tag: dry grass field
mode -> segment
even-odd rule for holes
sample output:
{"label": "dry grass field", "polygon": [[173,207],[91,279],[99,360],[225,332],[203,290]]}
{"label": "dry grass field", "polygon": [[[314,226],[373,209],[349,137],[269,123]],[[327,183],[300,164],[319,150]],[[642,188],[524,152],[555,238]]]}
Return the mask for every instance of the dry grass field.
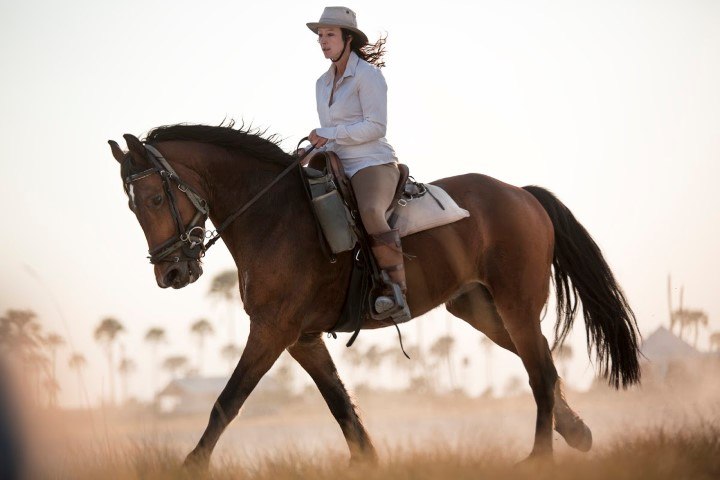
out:
{"label": "dry grass field", "polygon": [[[568,392],[569,400],[594,431],[594,449],[586,455],[572,450],[556,434],[554,462],[548,463],[520,463],[530,450],[534,425],[534,403],[529,395],[500,399],[481,399],[461,397],[416,397],[395,393],[370,392],[358,398],[368,430],[373,437],[381,459],[378,466],[349,465],[344,439],[321,399],[312,395],[278,404],[270,413],[248,415],[239,417],[225,432],[211,462],[211,479],[398,479],[720,479],[720,389],[705,383],[696,386],[644,388],[625,392],[602,390],[589,393]],[[155,417],[139,409],[135,411],[55,412],[36,412],[28,416],[28,479],[152,479],[199,478],[197,472],[184,472],[180,467],[183,458],[199,437],[206,421],[205,415],[177,418]]]}

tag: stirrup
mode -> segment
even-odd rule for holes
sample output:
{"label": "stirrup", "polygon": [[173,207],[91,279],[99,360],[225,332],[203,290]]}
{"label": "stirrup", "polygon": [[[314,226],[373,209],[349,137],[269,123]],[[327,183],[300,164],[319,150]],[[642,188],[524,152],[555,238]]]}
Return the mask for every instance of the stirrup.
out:
{"label": "stirrup", "polygon": [[381,273],[383,281],[391,290],[390,294],[386,295],[381,295],[376,298],[374,302],[374,307],[371,313],[371,317],[376,320],[384,320],[390,318],[396,323],[402,323],[411,319],[411,315],[404,295],[398,284],[391,281],[387,272],[383,271]]}
{"label": "stirrup", "polygon": [[375,307],[375,312],[378,314],[382,314],[396,306],[395,300],[385,295],[381,295],[375,299],[374,305]]}
{"label": "stirrup", "polygon": [[406,303],[399,305],[394,302],[389,296],[382,296],[377,298],[375,303],[377,312],[378,300],[382,300],[382,306],[387,309],[370,316],[377,320],[384,320],[391,319],[393,323],[397,324],[406,322],[411,319],[411,314]]}

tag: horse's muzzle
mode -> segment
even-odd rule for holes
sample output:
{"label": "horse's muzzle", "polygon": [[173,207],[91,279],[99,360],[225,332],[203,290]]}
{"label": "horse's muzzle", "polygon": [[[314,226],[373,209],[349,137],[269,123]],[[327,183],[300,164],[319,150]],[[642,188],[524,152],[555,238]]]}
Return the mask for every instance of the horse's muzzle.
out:
{"label": "horse's muzzle", "polygon": [[167,269],[156,271],[156,280],[159,287],[164,288],[171,287],[175,289],[180,289],[196,281],[202,275],[203,271],[199,262],[195,260],[191,260],[168,264]]}

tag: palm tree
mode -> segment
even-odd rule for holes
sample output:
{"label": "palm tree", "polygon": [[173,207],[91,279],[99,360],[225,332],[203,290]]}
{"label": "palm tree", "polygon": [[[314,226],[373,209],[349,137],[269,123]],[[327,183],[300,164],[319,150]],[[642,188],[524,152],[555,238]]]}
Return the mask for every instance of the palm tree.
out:
{"label": "palm tree", "polygon": [[147,332],[145,336],[145,341],[150,344],[151,348],[152,375],[151,379],[152,387],[153,389],[157,388],[157,371],[159,366],[157,357],[159,345],[166,341],[165,329],[158,327],[152,327]]}
{"label": "palm tree", "polygon": [[293,392],[293,381],[294,377],[293,372],[293,359],[288,355],[283,355],[277,363],[278,364],[274,367],[273,378],[277,381],[281,395],[284,397],[290,397]]}
{"label": "palm tree", "polygon": [[38,347],[40,327],[36,320],[37,316],[32,310],[20,310],[8,309],[3,317],[0,318],[0,348],[19,355],[20,357]]}
{"label": "palm tree", "polygon": [[177,379],[181,370],[187,366],[188,362],[187,357],[180,355],[174,355],[176,356],[171,356],[165,359],[163,363],[163,368],[169,371],[171,375],[173,380]]}
{"label": "palm tree", "polygon": [[[87,362],[85,357],[81,353],[75,352],[71,354],[71,355],[68,361],[68,366],[76,372],[78,381],[78,397],[82,402],[83,396],[83,391],[85,391],[85,386],[82,377],[82,369],[86,366]],[[88,402],[87,393],[85,392],[85,397],[86,405]]]}
{"label": "palm tree", "polygon": [[553,355],[556,361],[560,364],[562,373],[562,377],[565,381],[565,384],[567,384],[568,376],[568,362],[572,359],[573,355],[573,350],[571,346],[565,344],[555,345],[555,347],[553,350]]}
{"label": "palm tree", "polygon": [[57,401],[57,396],[60,390],[60,386],[56,379],[50,376],[46,376],[42,382],[41,386],[47,394],[48,407],[52,408],[56,405]]}
{"label": "palm tree", "polygon": [[522,391],[523,386],[523,382],[520,376],[513,376],[508,379],[505,388],[505,396],[515,396],[519,395]]}
{"label": "palm tree", "polygon": [[232,342],[235,338],[233,311],[236,303],[239,292],[239,280],[237,271],[233,269],[228,269],[217,274],[212,280],[208,295],[225,304],[226,310],[226,320],[228,324],[228,340]]}
{"label": "palm tree", "polygon": [[710,349],[711,351],[720,352],[720,331],[715,331],[717,332],[713,332],[710,336]]}
{"label": "palm tree", "polygon": [[685,309],[683,306],[684,286],[680,286],[679,303],[679,309],[673,310],[671,295],[671,279],[668,275],[668,303],[670,314],[670,331],[674,332],[674,327],[677,323],[679,327],[678,337],[684,339],[686,330],[692,330],[694,333],[693,347],[697,348],[698,335],[700,326],[707,327],[708,323],[708,316],[704,311],[695,309]]}
{"label": "palm tree", "polygon": [[[41,394],[46,381],[52,377],[49,372],[50,364],[50,360],[43,352],[37,349],[33,349],[24,356],[23,361],[25,363],[27,371],[27,380],[29,385],[31,385],[34,391],[34,400],[37,405],[40,405]],[[43,379],[43,371],[45,375]]]}
{"label": "palm tree", "polygon": [[697,348],[697,344],[699,331],[699,327],[707,328],[709,320],[707,315],[704,311],[700,310],[686,310],[682,319],[683,323],[687,324],[689,329],[692,329],[694,332],[693,347]]}
{"label": "palm tree", "polygon": [[368,349],[363,356],[363,360],[369,373],[371,378],[376,378],[380,375],[374,375],[373,372],[379,368],[383,360],[384,356],[382,350],[376,345],[371,345]]}
{"label": "palm tree", "polygon": [[342,350],[342,356],[345,361],[349,364],[351,368],[355,368],[361,364],[363,360],[363,355],[359,348],[348,347]]}
{"label": "palm tree", "polygon": [[124,328],[118,320],[112,317],[107,317],[102,320],[95,330],[94,335],[95,340],[102,345],[105,350],[108,364],[110,391],[110,404],[114,406],[116,401],[115,394],[114,357],[114,344],[119,334],[124,331]]}
{"label": "palm tree", "polygon": [[485,373],[486,381],[486,387],[483,395],[488,396],[492,395],[492,348],[494,343],[488,336],[483,336],[480,341],[480,345],[484,351],[486,371]]}
{"label": "palm tree", "polygon": [[122,397],[122,404],[126,404],[129,398],[128,391],[128,380],[130,375],[136,371],[137,367],[136,363],[131,359],[126,356],[124,348],[122,350],[121,359],[118,368],[121,377]]}
{"label": "palm tree", "polygon": [[199,319],[190,326],[191,334],[197,336],[197,344],[198,352],[197,365],[198,373],[201,375],[203,371],[203,366],[205,342],[206,337],[213,334],[214,330],[211,324],[205,319]]}
{"label": "palm tree", "polygon": [[219,273],[212,279],[210,288],[208,294],[211,296],[215,296],[225,300],[230,300],[234,298],[237,292],[239,281],[237,271],[233,269],[228,269]]}
{"label": "palm tree", "polygon": [[416,338],[417,351],[418,365],[421,370],[420,376],[423,378],[414,383],[418,385],[424,385],[427,387],[430,383],[430,376],[429,367],[425,353],[426,353],[424,341],[424,337],[423,322],[421,318],[415,321],[417,332],[417,340]]}
{"label": "palm tree", "polygon": [[462,357],[460,363],[462,372],[461,375],[461,381],[465,391],[467,391],[467,386],[469,383],[468,378],[469,380],[469,373],[472,362],[471,358],[467,355]]}
{"label": "palm tree", "polygon": [[221,356],[224,360],[228,362],[228,370],[232,371],[237,363],[242,353],[243,349],[235,344],[233,343],[227,343],[221,350]]}
{"label": "palm tree", "polygon": [[59,390],[59,384],[57,380],[56,368],[57,360],[57,350],[65,344],[65,340],[59,335],[51,332],[44,337],[41,337],[41,341],[50,353],[51,367],[51,375],[52,383],[48,384],[55,386],[49,392],[49,400],[50,406],[55,406],[57,402],[57,393]]}
{"label": "palm tree", "polygon": [[349,347],[342,350],[342,356],[345,361],[350,367],[352,372],[351,376],[353,379],[352,383],[353,387],[355,387],[363,382],[361,380],[362,373],[358,367],[362,364],[363,360],[363,355],[358,346],[354,347]]}
{"label": "palm tree", "polygon": [[[391,347],[382,352],[383,356],[391,361],[394,366],[396,371],[400,371],[404,378],[411,379],[413,376],[414,371],[419,364],[418,363],[419,348],[415,345],[409,345],[405,350],[405,354],[398,346]],[[410,359],[405,356],[406,352]]]}
{"label": "palm tree", "polygon": [[8,353],[7,357],[20,372],[27,381],[27,385],[31,388],[35,402],[39,404],[41,389],[43,382],[41,378],[43,372],[50,378],[49,359],[39,350],[42,343],[41,325],[37,322],[35,312],[29,309],[23,310],[8,309],[4,316],[0,317],[0,353]]}
{"label": "palm tree", "polygon": [[455,389],[455,376],[451,356],[455,341],[450,335],[443,335],[434,342],[430,349],[430,353],[440,361],[444,360],[446,363],[448,368],[450,388],[451,391]]}

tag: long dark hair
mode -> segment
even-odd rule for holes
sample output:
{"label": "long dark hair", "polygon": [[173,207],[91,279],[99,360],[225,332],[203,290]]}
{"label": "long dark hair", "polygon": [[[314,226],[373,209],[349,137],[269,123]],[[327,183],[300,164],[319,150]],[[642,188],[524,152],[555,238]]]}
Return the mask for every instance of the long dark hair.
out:
{"label": "long dark hair", "polygon": [[385,66],[383,59],[385,52],[385,42],[386,44],[387,35],[380,37],[375,43],[363,42],[360,36],[349,30],[341,28],[343,40],[346,40],[348,36],[352,36],[350,48],[362,59],[378,68],[381,68]]}

